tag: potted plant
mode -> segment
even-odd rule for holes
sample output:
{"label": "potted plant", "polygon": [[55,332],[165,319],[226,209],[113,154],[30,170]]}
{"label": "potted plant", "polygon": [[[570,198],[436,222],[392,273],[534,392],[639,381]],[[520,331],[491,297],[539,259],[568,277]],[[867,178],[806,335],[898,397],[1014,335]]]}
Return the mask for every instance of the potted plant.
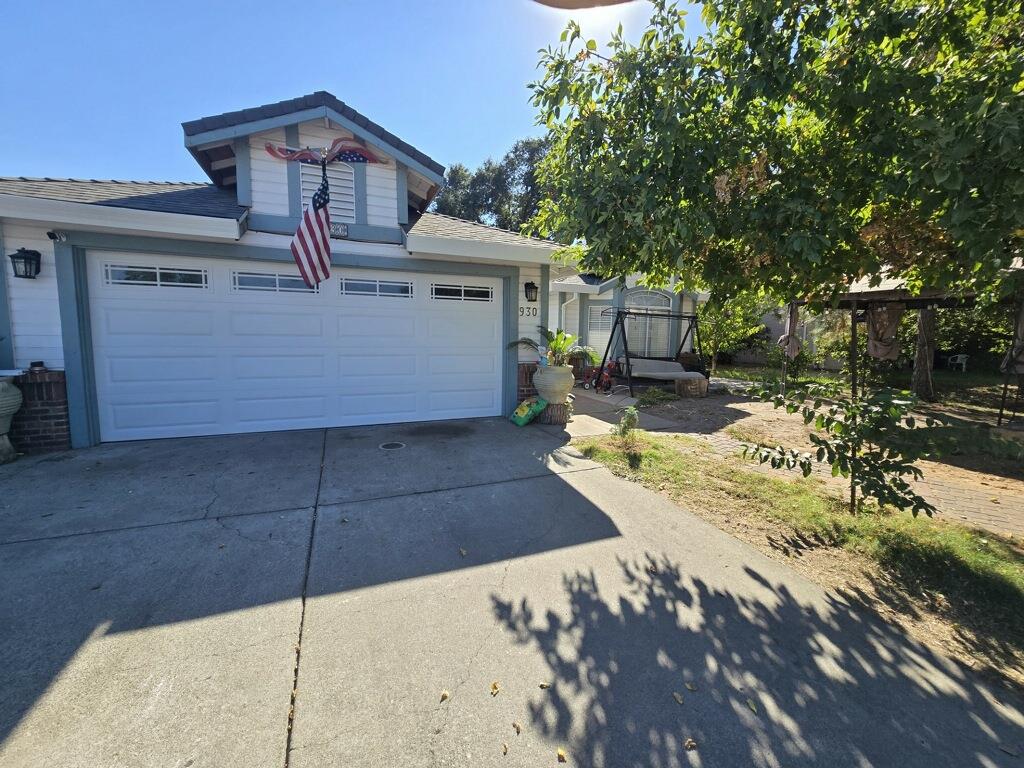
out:
{"label": "potted plant", "polygon": [[512,342],[510,346],[525,346],[541,354],[542,348],[546,357],[547,365],[540,365],[534,373],[533,382],[539,396],[551,404],[565,403],[575,381],[571,365],[576,361],[591,363],[596,356],[592,347],[576,344],[577,338],[560,329],[552,330],[539,326],[539,331],[544,343],[525,337]]}

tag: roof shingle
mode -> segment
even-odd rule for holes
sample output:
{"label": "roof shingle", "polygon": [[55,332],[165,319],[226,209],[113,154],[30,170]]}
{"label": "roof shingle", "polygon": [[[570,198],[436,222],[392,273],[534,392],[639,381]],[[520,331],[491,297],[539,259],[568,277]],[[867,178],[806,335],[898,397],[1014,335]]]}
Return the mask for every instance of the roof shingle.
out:
{"label": "roof shingle", "polygon": [[192,182],[158,182],[12,177],[0,177],[0,194],[21,196],[159,212],[223,218],[240,219],[247,209],[237,204],[234,189],[222,189],[211,184]]}
{"label": "roof shingle", "polygon": [[552,251],[563,247],[561,244],[522,235],[511,231],[441,214],[426,212],[410,227],[410,234],[482,242],[534,247]]}

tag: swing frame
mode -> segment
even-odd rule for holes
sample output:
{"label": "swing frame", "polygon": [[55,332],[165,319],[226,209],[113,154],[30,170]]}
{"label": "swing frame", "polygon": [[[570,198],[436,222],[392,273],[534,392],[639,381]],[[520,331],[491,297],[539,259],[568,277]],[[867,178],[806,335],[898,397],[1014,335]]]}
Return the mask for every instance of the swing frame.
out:
{"label": "swing frame", "polygon": [[[602,315],[609,316],[614,314],[615,318],[600,366],[596,370],[592,383],[595,389],[604,371],[618,334],[621,339],[625,363],[625,373],[630,396],[634,396],[632,368],[631,359],[653,360],[669,362],[677,362],[688,340],[693,337],[693,349],[700,361],[700,373],[708,378],[708,372],[705,357],[701,349],[698,316],[694,313],[657,312],[648,310],[611,307],[602,311]],[[674,357],[640,355],[630,354],[626,326],[626,318],[645,318],[643,317],[667,320],[688,320],[686,331],[682,335]]]}

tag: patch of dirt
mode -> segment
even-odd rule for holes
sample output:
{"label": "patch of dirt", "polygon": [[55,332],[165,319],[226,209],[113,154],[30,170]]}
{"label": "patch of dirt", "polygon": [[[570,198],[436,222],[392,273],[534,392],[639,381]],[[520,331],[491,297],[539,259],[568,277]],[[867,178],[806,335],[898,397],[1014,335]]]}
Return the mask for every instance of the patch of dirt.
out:
{"label": "patch of dirt", "polygon": [[[683,399],[643,410],[648,413],[678,422],[684,431],[705,434],[722,432],[738,440],[784,446],[808,451],[813,447],[808,438],[811,431],[798,414],[790,414],[769,404],[733,395],[723,395],[691,400]],[[943,457],[939,460],[919,462],[927,480],[946,482],[970,490],[997,496],[1003,494],[1024,495],[1024,463],[1013,459],[969,452],[971,446],[966,446],[963,453]],[[1003,439],[1020,439],[1019,435],[1007,430],[993,430],[994,435]],[[942,413],[932,412],[941,418]]]}

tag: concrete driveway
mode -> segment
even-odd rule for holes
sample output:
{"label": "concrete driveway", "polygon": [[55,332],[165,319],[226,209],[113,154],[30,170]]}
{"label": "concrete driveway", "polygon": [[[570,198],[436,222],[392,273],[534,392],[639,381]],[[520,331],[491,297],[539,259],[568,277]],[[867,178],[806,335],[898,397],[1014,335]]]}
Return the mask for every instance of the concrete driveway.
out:
{"label": "concrete driveway", "polygon": [[578,766],[1024,766],[1024,716],[1016,694],[987,687],[972,673],[904,638],[901,633],[648,491],[614,477],[574,452],[558,429],[516,428],[499,419],[129,443],[19,461],[0,470],[0,766],[192,766],[231,767],[557,765],[557,748]]}

